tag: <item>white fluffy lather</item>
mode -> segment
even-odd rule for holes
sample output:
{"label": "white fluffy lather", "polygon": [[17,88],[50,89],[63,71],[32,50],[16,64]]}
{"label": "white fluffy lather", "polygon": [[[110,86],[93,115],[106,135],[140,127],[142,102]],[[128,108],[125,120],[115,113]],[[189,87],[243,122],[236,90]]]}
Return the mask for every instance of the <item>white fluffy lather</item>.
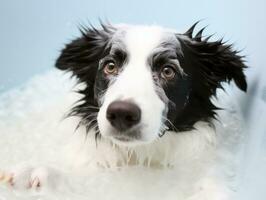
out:
{"label": "white fluffy lather", "polygon": [[52,70],[42,75],[34,77],[24,86],[2,94],[0,98],[0,169],[6,171],[25,171],[44,175],[44,186],[39,190],[27,190],[19,188],[12,189],[4,184],[0,183],[0,199],[76,199],[148,199],[209,200],[228,199],[228,195],[234,188],[234,182],[228,178],[235,176],[236,155],[240,150],[242,138],[241,116],[232,102],[232,95],[222,93],[218,95],[223,102],[222,106],[228,108],[224,111],[219,111],[219,122],[215,122],[216,129],[203,122],[196,123],[193,131],[177,133],[168,132],[161,138],[149,145],[132,147],[120,147],[103,139],[98,141],[96,146],[93,133],[86,136],[82,127],[75,131],[79,119],[71,118],[63,120],[63,116],[67,113],[75,101],[79,99],[79,95],[71,91],[75,85],[75,80],[70,81],[69,75],[64,75],[60,72]]}

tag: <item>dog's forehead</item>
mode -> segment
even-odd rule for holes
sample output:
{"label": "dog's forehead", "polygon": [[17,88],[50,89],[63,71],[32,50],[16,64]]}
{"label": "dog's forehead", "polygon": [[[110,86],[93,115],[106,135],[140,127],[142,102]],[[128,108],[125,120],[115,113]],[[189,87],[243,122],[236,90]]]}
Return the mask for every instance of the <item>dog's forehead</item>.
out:
{"label": "dog's forehead", "polygon": [[132,56],[136,56],[147,57],[154,53],[167,50],[167,49],[172,50],[176,49],[180,46],[178,41],[176,38],[175,34],[172,30],[157,26],[121,26],[123,27],[118,27],[116,32],[113,37],[112,42],[112,49],[120,48],[124,50]]}

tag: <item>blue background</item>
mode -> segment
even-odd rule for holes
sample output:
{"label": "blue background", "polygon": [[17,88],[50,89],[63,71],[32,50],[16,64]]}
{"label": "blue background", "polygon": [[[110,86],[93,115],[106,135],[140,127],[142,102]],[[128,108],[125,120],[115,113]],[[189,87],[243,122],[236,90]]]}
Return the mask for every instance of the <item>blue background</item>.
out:
{"label": "blue background", "polygon": [[77,27],[80,23],[85,24],[89,21],[97,26],[100,18],[115,23],[150,24],[156,24],[177,29],[183,32],[199,19],[203,19],[201,26],[209,25],[205,35],[216,33],[215,38],[223,37],[230,42],[235,43],[238,49],[243,49],[243,54],[247,55],[247,61],[250,68],[246,71],[249,78],[249,86],[248,97],[243,100],[243,112],[249,126],[249,134],[246,153],[243,160],[243,175],[238,199],[245,200],[255,199],[260,200],[265,199],[266,157],[266,127],[265,122],[266,114],[261,111],[266,108],[266,73],[265,60],[266,52],[265,48],[266,40],[266,1],[260,0],[226,0],[220,1],[208,0],[194,1],[188,0],[184,1],[176,0],[151,1],[137,0],[132,1],[118,0],[96,0],[92,1],[86,0],[6,0],[0,0],[0,93],[14,87],[21,85],[32,76],[53,68],[55,60],[64,44],[68,42],[79,34]]}
{"label": "blue background", "polygon": [[178,29],[182,32],[199,19],[203,19],[202,26],[209,25],[206,34],[217,33],[215,37],[220,37],[225,36],[226,39],[237,44],[237,48],[244,49],[244,53],[248,55],[248,60],[253,67],[258,67],[263,64],[265,49],[264,50],[266,30],[265,22],[266,16],[265,12],[266,4],[264,0],[255,0],[251,1],[245,0],[229,0],[217,1],[209,0],[193,1],[189,0],[185,1],[176,0],[150,1],[137,0],[133,1],[117,0],[110,1],[106,0],[98,0],[94,1],[86,0],[19,0],[0,0],[0,91],[10,88],[22,83],[34,74],[42,72],[53,67],[56,58],[62,45],[78,35],[77,27],[79,23],[86,23],[89,21],[97,26],[99,18],[108,20],[113,23],[156,24]]}

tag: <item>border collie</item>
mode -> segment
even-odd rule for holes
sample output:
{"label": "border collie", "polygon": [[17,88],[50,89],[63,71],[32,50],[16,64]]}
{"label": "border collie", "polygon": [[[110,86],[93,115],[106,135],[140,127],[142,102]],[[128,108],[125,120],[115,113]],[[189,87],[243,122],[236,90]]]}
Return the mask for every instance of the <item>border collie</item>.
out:
{"label": "border collie", "polygon": [[[247,85],[243,71],[246,67],[242,57],[237,50],[233,50],[232,45],[225,44],[222,40],[210,41],[210,37],[202,37],[203,28],[195,35],[194,31],[197,22],[183,34],[157,26],[114,25],[104,24],[99,28],[89,27],[81,27],[81,36],[65,46],[56,62],[56,68],[71,72],[82,86],[78,90],[82,97],[76,103],[68,114],[68,117],[77,117],[79,122],[76,128],[86,136],[89,143],[88,159],[91,165],[106,167],[114,166],[137,165],[160,167],[164,166],[180,168],[180,173],[187,173],[187,177],[202,175],[204,171],[208,171],[209,164],[215,155],[215,145],[216,137],[213,122],[216,118],[216,112],[219,108],[215,106],[210,99],[216,95],[217,89],[223,88],[222,83],[229,82],[233,80],[239,89],[246,91]],[[40,177],[37,182],[30,185],[40,186]],[[205,195],[211,193],[212,189],[207,189]],[[14,182],[14,177],[9,177],[9,182]],[[201,199],[198,195],[195,199]]]}
{"label": "border collie", "polygon": [[212,103],[210,98],[215,95],[217,88],[222,88],[221,83],[233,80],[240,89],[246,91],[247,86],[243,70],[246,66],[237,52],[233,50],[231,45],[225,45],[222,41],[208,42],[209,37],[202,41],[202,33],[204,29],[200,30],[196,35],[192,36],[196,23],[186,33],[180,34],[155,26],[119,26],[103,25],[101,30],[93,28],[85,28],[81,30],[82,36],[66,46],[56,63],[58,69],[71,71],[82,82],[86,84],[85,88],[79,92],[85,96],[81,99],[82,103],[74,107],[70,115],[80,116],[82,125],[86,126],[88,131],[93,127],[96,138],[100,136],[109,139],[116,144],[128,146],[151,143],[171,131],[177,134],[181,131],[190,131],[198,121],[210,123],[215,116],[216,107]]}

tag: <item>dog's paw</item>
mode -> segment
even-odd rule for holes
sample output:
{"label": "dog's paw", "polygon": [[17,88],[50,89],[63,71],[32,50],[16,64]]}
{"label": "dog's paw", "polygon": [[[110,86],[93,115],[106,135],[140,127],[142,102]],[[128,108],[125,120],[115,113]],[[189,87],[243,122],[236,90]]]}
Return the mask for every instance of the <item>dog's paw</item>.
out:
{"label": "dog's paw", "polygon": [[44,187],[55,187],[55,181],[58,180],[58,174],[53,170],[49,168],[41,167],[37,167],[37,168],[25,166],[21,166],[9,171],[1,171],[0,169],[0,183],[5,184],[13,188],[18,189],[28,189],[39,190],[43,188]]}

